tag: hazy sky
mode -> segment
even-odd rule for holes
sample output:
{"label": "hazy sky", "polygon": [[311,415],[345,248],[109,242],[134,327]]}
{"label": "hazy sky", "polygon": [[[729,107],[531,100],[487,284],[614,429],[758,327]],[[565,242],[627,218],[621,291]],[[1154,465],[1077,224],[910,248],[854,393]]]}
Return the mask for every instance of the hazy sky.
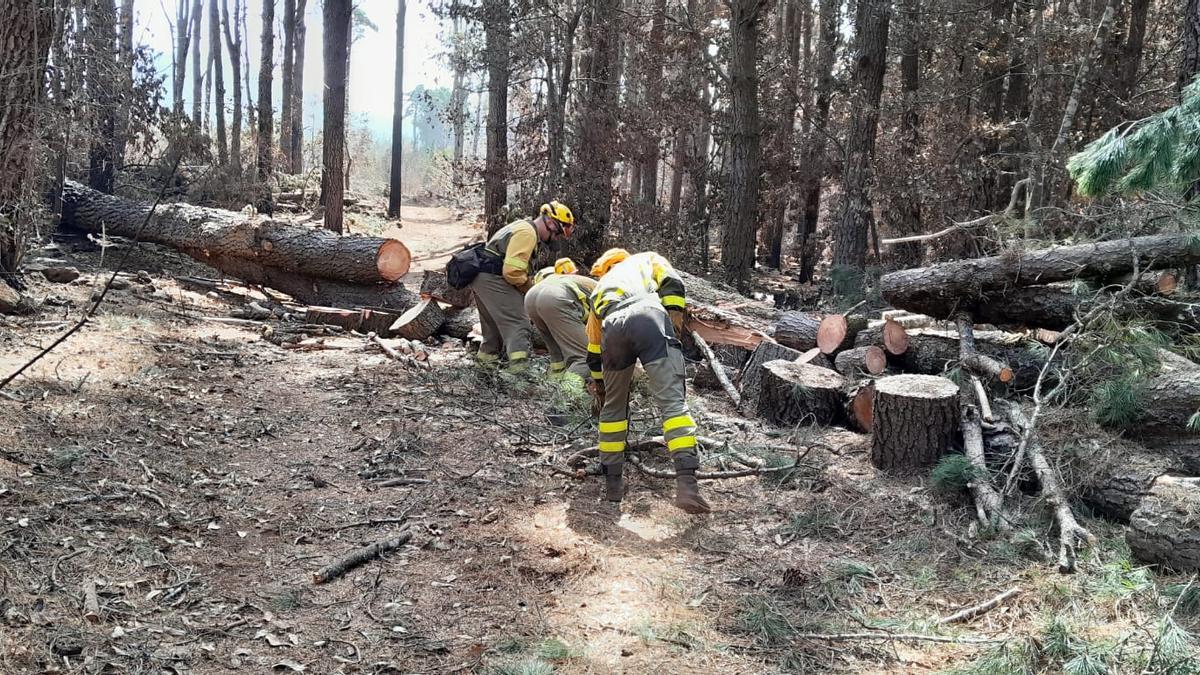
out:
{"label": "hazy sky", "polygon": [[[368,30],[352,47],[350,82],[350,113],[355,116],[365,114],[372,129],[385,140],[390,133],[393,94],[395,35],[397,2],[393,0],[359,0],[357,4],[378,27],[377,31]],[[408,0],[406,17],[404,89],[408,92],[418,85],[429,87],[450,86],[451,73],[443,66],[443,48],[438,38],[443,24],[429,12],[428,0]],[[170,24],[174,19],[176,0],[135,0],[135,41],[151,46],[158,53],[159,70],[168,75],[164,103],[169,105],[172,40]],[[322,51],[322,0],[308,0],[306,10],[306,37],[304,73],[306,138],[311,138],[313,126],[318,127],[323,76]],[[257,79],[260,56],[263,0],[246,0],[249,37],[245,38],[249,49],[251,88],[257,97]],[[279,110],[282,47],[283,37],[279,22],[284,0],[276,0],[274,107]],[[203,0],[205,4],[201,61],[206,61],[209,46],[208,5],[212,0]],[[228,54],[224,52],[226,93],[230,98],[225,105],[231,105],[232,81]],[[191,57],[184,100],[190,100]],[[226,0],[232,13],[234,0]]]}

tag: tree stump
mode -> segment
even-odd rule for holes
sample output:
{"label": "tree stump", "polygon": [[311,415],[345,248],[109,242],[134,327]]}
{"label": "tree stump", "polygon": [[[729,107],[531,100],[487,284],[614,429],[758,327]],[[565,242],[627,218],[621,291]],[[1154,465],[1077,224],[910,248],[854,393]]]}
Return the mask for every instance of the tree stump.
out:
{"label": "tree stump", "polygon": [[424,272],[420,289],[420,295],[424,298],[432,298],[456,308],[464,308],[472,305],[474,299],[472,291],[469,287],[462,289],[455,289],[449,286],[446,275],[444,271],[430,270]]}
{"label": "tree stump", "polygon": [[435,299],[425,299],[404,313],[391,325],[390,330],[394,333],[402,337],[413,340],[423,340],[436,333],[445,321],[445,313]]}
{"label": "tree stump", "polygon": [[822,319],[819,325],[816,338],[816,346],[820,348],[822,353],[831,355],[854,345],[857,334],[867,327],[868,322],[865,316],[849,316],[838,314],[833,314]]}
{"label": "tree stump", "polygon": [[1179,571],[1200,571],[1200,478],[1187,478],[1164,476],[1156,481],[1131,518],[1127,538],[1131,550],[1136,557],[1145,562],[1157,564]]}
{"label": "tree stump", "polygon": [[931,466],[950,449],[959,431],[959,387],[951,381],[941,377],[921,375],[898,375],[877,380],[874,407],[872,453],[872,462],[877,468],[899,472],[909,471]]}
{"label": "tree stump", "polygon": [[789,360],[775,360],[763,364],[761,390],[757,403],[757,413],[770,423],[780,426],[792,426],[803,423],[826,425],[842,420],[844,412],[844,378],[834,371]]}
{"label": "tree stump", "polygon": [[762,366],[767,362],[780,359],[793,361],[801,355],[798,351],[776,343],[764,340],[756,348],[742,370],[740,392],[742,398],[743,410],[752,411],[757,410],[757,403],[760,392],[762,376]]}
{"label": "tree stump", "polygon": [[359,332],[366,333],[374,332],[381,337],[389,337],[393,335],[391,327],[400,317],[400,313],[377,308],[365,308],[360,311]]}
{"label": "tree stump", "polygon": [[802,352],[817,346],[818,331],[821,325],[821,318],[817,315],[804,312],[784,312],[775,325],[773,337],[779,344]]}
{"label": "tree stump", "polygon": [[887,366],[887,358],[885,352],[880,347],[873,346],[859,347],[838,353],[834,361],[835,369],[844,376],[851,377],[856,377],[863,373],[877,375],[883,372]]}
{"label": "tree stump", "polygon": [[863,381],[850,388],[847,404],[847,416],[852,427],[864,433],[871,433],[874,417],[874,404],[876,396],[875,381]]}
{"label": "tree stump", "polygon": [[439,334],[450,336],[462,340],[469,340],[472,334],[480,334],[479,327],[479,316],[477,311],[471,307],[457,310],[453,309],[446,312],[445,321],[439,330]]}

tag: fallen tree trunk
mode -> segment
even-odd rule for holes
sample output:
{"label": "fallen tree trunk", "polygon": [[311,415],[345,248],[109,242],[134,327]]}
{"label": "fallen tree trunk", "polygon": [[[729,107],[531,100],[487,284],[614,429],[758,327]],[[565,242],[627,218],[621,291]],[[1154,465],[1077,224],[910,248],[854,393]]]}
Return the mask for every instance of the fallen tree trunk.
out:
{"label": "fallen tree trunk", "polygon": [[836,371],[848,377],[856,377],[863,373],[877,375],[883,372],[887,366],[887,356],[881,348],[873,346],[859,347],[838,353],[834,361]]}
{"label": "fallen tree trunk", "polygon": [[[909,346],[903,355],[888,358],[891,364],[906,372],[935,375],[941,374],[961,363],[961,350],[960,339],[955,333],[925,329],[917,329],[908,334]],[[1004,342],[989,340],[984,332],[975,333],[975,350],[977,355],[987,357],[995,362],[1001,370],[1007,369],[1009,373],[999,373],[1017,388],[1030,388],[1035,384],[1045,358],[1041,352],[1030,349],[1030,343],[1018,336]]]}
{"label": "fallen tree trunk", "polygon": [[248,283],[273,288],[288,294],[299,302],[310,305],[350,307],[378,307],[403,311],[417,304],[421,298],[401,284],[390,284],[359,285],[327,279],[322,279],[259,264],[254,261],[235,257],[210,257],[198,259],[229,276],[236,277]]}
{"label": "fallen tree trunk", "polygon": [[852,347],[859,332],[867,328],[868,322],[865,316],[833,314],[822,319],[817,332],[816,345],[824,355],[832,355],[842,350]]}
{"label": "fallen tree trunk", "polygon": [[390,327],[401,315],[391,311],[373,308],[365,308],[352,310],[333,307],[310,306],[306,308],[305,317],[307,323],[339,326],[349,331],[356,331],[364,334],[373,332],[382,337],[392,337]]}
{"label": "fallen tree trunk", "polygon": [[466,308],[458,310],[451,310],[446,313],[446,319],[437,333],[463,340],[469,340],[473,332],[477,333],[476,328],[479,323],[478,312],[474,309]]}
{"label": "fallen tree trunk", "polygon": [[462,289],[455,289],[449,286],[446,273],[442,271],[429,270],[424,272],[419,294],[423,297],[430,297],[456,308],[463,308],[471,306],[474,300],[473,293],[469,287]]}
{"label": "fallen tree trunk", "polygon": [[861,331],[855,336],[854,346],[859,347],[875,345],[883,348],[886,353],[894,355],[901,355],[907,351],[909,343],[907,329],[899,321],[889,318],[880,324]]}
{"label": "fallen tree trunk", "polygon": [[829,425],[842,420],[845,409],[843,389],[846,381],[839,374],[831,370],[787,360],[774,360],[763,364],[761,391],[757,405],[757,413],[771,424],[788,427],[803,424]]}
{"label": "fallen tree trunk", "polygon": [[400,316],[390,325],[390,332],[411,340],[423,340],[435,334],[446,320],[445,313],[436,299],[428,298],[423,300]]}
{"label": "fallen tree trunk", "polygon": [[1131,518],[1127,538],[1131,550],[1136,557],[1145,562],[1162,565],[1177,571],[1200,571],[1200,478],[1190,478],[1163,476],[1156,481]]}
{"label": "fallen tree trunk", "polygon": [[399,240],[356,235],[339,236],[325,229],[255,219],[236,212],[200,207],[182,203],[160,205],[138,235],[151,205],[104,194],[68,180],[62,192],[62,225],[97,233],[106,233],[166,245],[224,271],[220,262],[231,259],[244,259],[259,265],[305,276],[361,285],[394,283],[407,273],[411,262],[411,252]]}
{"label": "fallen tree trunk", "polygon": [[1079,493],[1081,500],[1096,512],[1112,520],[1127,522],[1149,492],[1156,479],[1165,474],[1183,469],[1167,457],[1131,447],[1120,447],[1100,457],[1090,454],[1073,462],[1074,473],[1079,477],[1080,488]]}
{"label": "fallen tree trunk", "polygon": [[1191,233],[1156,235],[1061,247],[944,263],[885,274],[880,281],[882,297],[895,307],[946,319],[958,312],[974,312],[989,302],[987,295],[1015,288],[1083,278],[1110,278],[1132,271],[1135,265],[1144,270],[1182,267],[1200,263],[1200,243]]}
{"label": "fallen tree trunk", "polygon": [[[735,289],[712,282],[686,272],[678,271],[684,283],[686,295],[689,305],[706,305],[728,312],[734,312],[748,319],[748,323],[757,324],[761,328],[772,325],[778,316],[778,311],[767,304],[740,294]],[[711,345],[715,343],[704,336]]]}
{"label": "fallen tree trunk", "polygon": [[930,467],[954,445],[959,430],[959,388],[953,382],[945,378],[923,375],[900,375],[877,379],[874,405],[873,434],[871,460],[877,468],[898,472],[903,472]]}
{"label": "fallen tree trunk", "polygon": [[[1069,286],[1052,285],[1012,289],[1006,292],[986,295],[984,302],[970,311],[973,321],[1001,326],[1032,326],[1056,330],[1062,330],[1074,323],[1077,314],[1082,315],[1098,304],[1108,302],[1113,298],[1110,293],[1097,291],[1079,294]],[[1113,309],[1114,316],[1125,319],[1143,319],[1168,329],[1172,327],[1194,331],[1200,330],[1200,302],[1189,302],[1186,298],[1172,299],[1150,295],[1133,295],[1117,301]]]}
{"label": "fallen tree trunk", "polygon": [[817,315],[805,312],[793,311],[782,314],[774,326],[773,337],[779,344],[802,352],[817,347],[818,334],[823,320]]}

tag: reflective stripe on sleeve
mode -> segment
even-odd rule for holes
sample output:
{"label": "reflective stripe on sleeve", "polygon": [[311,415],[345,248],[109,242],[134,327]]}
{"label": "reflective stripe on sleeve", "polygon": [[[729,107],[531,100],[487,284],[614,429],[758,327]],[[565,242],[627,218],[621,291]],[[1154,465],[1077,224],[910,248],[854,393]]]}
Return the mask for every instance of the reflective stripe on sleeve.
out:
{"label": "reflective stripe on sleeve", "polygon": [[682,309],[686,307],[686,301],[683,296],[673,295],[668,295],[661,298],[661,302],[664,307],[678,308]]}

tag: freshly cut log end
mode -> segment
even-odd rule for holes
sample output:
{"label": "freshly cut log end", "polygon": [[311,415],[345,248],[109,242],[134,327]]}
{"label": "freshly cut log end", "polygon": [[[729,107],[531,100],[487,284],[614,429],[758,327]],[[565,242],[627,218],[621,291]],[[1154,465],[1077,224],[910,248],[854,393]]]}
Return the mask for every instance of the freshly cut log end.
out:
{"label": "freshly cut log end", "polygon": [[827,425],[841,420],[844,409],[842,391],[846,381],[839,374],[831,370],[787,360],[775,360],[763,364],[761,392],[757,404],[757,413],[770,423],[779,426],[792,426],[805,423]]}
{"label": "freshly cut log end", "polygon": [[838,372],[847,377],[856,376],[862,373],[877,375],[883,372],[887,366],[887,356],[881,348],[873,346],[860,347],[840,352],[835,359],[835,367]]}
{"label": "freshly cut log end", "polygon": [[395,282],[407,274],[410,268],[412,257],[411,252],[403,242],[395,239],[386,239],[379,247],[376,261],[380,277],[389,282]]}
{"label": "freshly cut log end", "polygon": [[818,346],[817,342],[822,320],[819,316],[804,312],[784,312],[775,325],[773,337],[781,345],[800,351],[804,351]]}
{"label": "freshly cut log end", "polygon": [[1014,374],[1012,368],[994,358],[974,353],[963,360],[963,365],[969,370],[979,375],[994,379],[1006,384],[1011,382],[1014,378]]}
{"label": "freshly cut log end", "polygon": [[874,413],[874,406],[876,395],[876,390],[874,382],[865,382],[854,391],[849,400],[848,407],[848,415],[851,425],[861,432],[870,433],[873,427]]}
{"label": "freshly cut log end", "polygon": [[412,340],[423,340],[433,335],[440,329],[446,318],[445,313],[435,299],[425,299],[404,313],[391,325],[390,330],[397,335]]}
{"label": "freshly cut log end", "polygon": [[831,355],[854,344],[855,336],[867,326],[866,317],[835,314],[823,318],[818,327],[816,338],[816,345],[824,354]]}
{"label": "freshly cut log end", "polygon": [[887,353],[899,356],[903,354],[907,351],[909,342],[906,328],[899,322],[890,318],[885,321],[882,330],[882,335],[883,347]]}
{"label": "freshly cut log end", "polygon": [[1177,571],[1200,571],[1200,478],[1187,478],[1164,476],[1156,481],[1131,517],[1127,538],[1132,553],[1143,562],[1161,565]]}
{"label": "freshly cut log end", "polygon": [[908,472],[932,466],[954,443],[960,429],[958,386],[946,378],[922,375],[898,375],[877,380],[874,407],[872,454],[872,463],[878,468],[899,473]]}
{"label": "freshly cut log end", "polygon": [[742,399],[743,410],[756,411],[758,399],[760,395],[763,369],[763,364],[775,360],[783,360],[794,361],[801,356],[800,352],[777,343],[764,340],[758,345],[742,370],[740,392]]}

